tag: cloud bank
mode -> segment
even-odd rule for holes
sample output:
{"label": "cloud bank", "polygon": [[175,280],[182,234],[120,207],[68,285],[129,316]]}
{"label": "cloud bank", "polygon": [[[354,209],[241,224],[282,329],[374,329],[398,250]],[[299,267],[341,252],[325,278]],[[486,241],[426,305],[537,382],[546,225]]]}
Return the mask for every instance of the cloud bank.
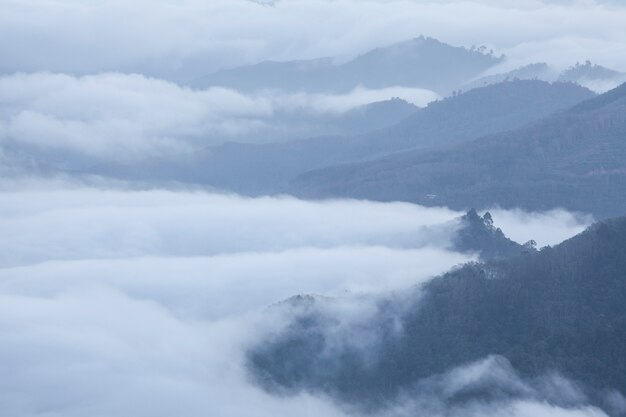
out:
{"label": "cloud bank", "polygon": [[[283,312],[266,307],[299,293],[369,301],[376,294],[411,287],[476,256],[452,252],[449,244],[459,213],[443,208],[426,208],[408,204],[349,201],[307,202],[289,198],[247,198],[196,191],[114,189],[110,182],[98,187],[70,186],[62,182],[10,182],[10,154],[39,154],[46,160],[73,158],[85,164],[163,156],[182,158],[200,148],[228,141],[264,141],[262,133],[277,126],[278,117],[298,115],[337,115],[364,104],[396,96],[421,106],[438,97],[430,91],[397,87],[380,90],[357,89],[342,95],[263,91],[248,95],[221,87],[194,91],[180,85],[221,68],[263,61],[335,56],[342,61],[371,49],[425,34],[458,45],[484,44],[510,57],[504,67],[541,60],[563,67],[585,59],[626,71],[626,8],[618,3],[472,0],[273,0],[155,1],[0,0],[0,171],[9,173],[0,183],[0,392],[0,414],[11,416],[101,416],[342,417],[351,414],[327,398],[306,394],[289,397],[273,397],[252,384],[244,366],[244,349],[285,324]],[[379,417],[401,417],[429,410],[431,415],[461,415],[597,417],[604,415],[579,399],[571,405],[555,404],[539,396],[493,404],[474,404],[468,409],[447,409],[440,396],[408,399]],[[534,237],[540,245],[557,243],[583,229],[591,219],[563,212],[533,213],[494,211],[495,223],[520,242]],[[485,362],[452,371],[435,384],[445,393],[502,375],[501,383],[535,388],[490,357]],[[342,319],[364,320],[371,303],[343,305],[333,312]]]}
{"label": "cloud bank", "polygon": [[122,258],[137,256],[205,256],[249,252],[279,252],[296,248],[321,248],[375,246],[409,249],[428,246],[446,247],[451,229],[433,230],[433,226],[452,220],[458,213],[445,209],[433,209],[402,203],[387,204],[355,201],[309,202],[286,197],[249,199],[244,197],[197,192],[100,190],[79,188],[73,189],[8,191],[2,193],[3,203],[0,209],[3,233],[0,265],[32,263],[55,259]]}
{"label": "cloud bank", "polygon": [[[304,394],[287,398],[270,396],[251,383],[243,365],[245,347],[283,326],[285,315],[267,306],[296,294],[309,293],[340,297],[365,296],[412,286],[473,257],[449,251],[449,237],[459,213],[448,210],[403,204],[350,201],[309,202],[286,198],[246,198],[189,191],[133,190],[77,187],[52,183],[4,183],[0,196],[0,302],[0,373],[0,410],[6,415],[95,416],[168,416],[174,414],[236,416],[344,416],[350,414],[327,399]],[[553,407],[533,402],[509,405],[519,417]],[[341,308],[335,314],[360,318],[365,309]],[[600,415],[595,410],[561,411],[564,416]],[[513,213],[507,221],[526,221],[523,215]],[[534,228],[547,227],[535,218]]]}
{"label": "cloud bank", "polygon": [[38,73],[0,77],[0,146],[15,146],[41,152],[52,151],[70,153],[102,160],[130,160],[154,156],[183,157],[196,149],[232,140],[245,141],[267,141],[267,130],[281,128],[279,117],[335,115],[365,104],[394,97],[400,97],[421,106],[437,98],[436,94],[426,90],[403,88],[390,88],[379,90],[356,89],[348,94],[340,95],[309,94],[305,93],[285,94],[269,91],[249,95],[223,88],[212,88],[205,90],[193,90],[181,87],[173,83],[143,76],[114,73],[80,77],[62,74]]}
{"label": "cloud bank", "polygon": [[422,243],[428,226],[451,219],[456,213],[410,206],[351,202],[310,203],[289,199],[253,199],[193,192],[98,190],[94,189],[24,190],[2,192],[2,258],[0,262],[0,370],[5,377],[0,383],[0,410],[6,415],[97,416],[214,415],[227,416],[340,416],[345,415],[326,400],[305,395],[290,399],[271,397],[250,383],[243,368],[242,351],[250,340],[280,325],[281,317],[259,316],[266,306],[301,291],[334,294],[349,291],[377,291],[411,284],[470,258]]}

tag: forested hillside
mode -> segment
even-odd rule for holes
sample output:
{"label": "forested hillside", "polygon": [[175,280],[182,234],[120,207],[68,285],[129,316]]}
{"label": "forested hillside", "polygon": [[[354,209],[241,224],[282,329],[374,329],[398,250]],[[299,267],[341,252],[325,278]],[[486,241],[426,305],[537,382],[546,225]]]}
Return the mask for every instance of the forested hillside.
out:
{"label": "forested hillside", "polygon": [[481,138],[450,149],[408,152],[360,164],[348,164],[310,172],[302,175],[293,182],[290,189],[295,195],[310,197],[350,197],[380,200],[403,200],[429,205],[446,205],[454,208],[503,206],[539,210],[561,207],[590,213],[603,218],[619,215],[626,211],[626,90],[625,84],[609,92],[522,128]]}
{"label": "forested hillside", "polygon": [[337,161],[352,162],[361,160],[372,159],[378,156],[413,149],[451,146],[490,134],[516,129],[591,98],[596,95],[587,89],[571,83],[551,83],[535,80],[513,80],[499,83],[461,93],[433,103],[396,124],[387,128],[356,138],[349,150],[333,159]]}
{"label": "forested hillside", "polygon": [[[385,297],[378,301],[378,314],[352,331],[343,329],[339,319],[325,314],[323,301],[311,297],[290,301],[300,307],[285,330],[251,351],[249,358],[252,373],[269,389],[275,390],[324,392],[349,403],[366,403],[373,407],[382,406],[424,379],[460,365],[494,354],[506,358],[523,376],[536,377],[548,371],[555,371],[582,384],[591,396],[608,389],[626,390],[626,358],[623,354],[626,336],[626,217],[597,223],[583,233],[555,247],[530,252],[493,262],[468,264],[407,292]],[[376,336],[337,341],[338,334],[369,334]],[[376,352],[366,358],[358,353],[362,349]],[[467,397],[485,394],[480,392],[468,392]],[[358,344],[370,340],[363,346]]]}

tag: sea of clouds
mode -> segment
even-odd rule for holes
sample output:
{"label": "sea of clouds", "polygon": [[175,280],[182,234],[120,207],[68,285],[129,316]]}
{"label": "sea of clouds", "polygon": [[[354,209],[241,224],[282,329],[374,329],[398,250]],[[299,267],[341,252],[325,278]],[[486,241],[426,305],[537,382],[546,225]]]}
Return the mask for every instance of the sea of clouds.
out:
{"label": "sea of clouds", "polygon": [[[174,414],[236,416],[341,416],[348,412],[327,399],[304,394],[293,397],[273,397],[251,382],[244,365],[245,348],[281,326],[286,319],[282,310],[266,308],[297,293],[336,297],[371,296],[414,286],[456,265],[474,259],[474,255],[451,252],[450,240],[460,214],[443,208],[426,208],[409,204],[350,201],[307,202],[289,198],[250,198],[199,191],[143,190],[34,181],[29,183],[4,183],[0,196],[0,307],[0,408],[3,414],[25,416],[168,416]],[[496,221],[504,229],[536,231],[539,236],[551,227],[558,232],[546,244],[573,235],[587,225],[564,211],[534,215],[518,212],[497,212]],[[525,416],[549,406],[538,404],[530,408],[507,404],[517,410],[512,415]],[[564,416],[601,415],[594,413],[562,411]]]}
{"label": "sea of clouds", "polygon": [[[229,140],[249,139],[268,127],[277,113],[339,114],[366,103],[399,96],[421,107],[438,97],[429,91],[416,89],[355,90],[345,94],[317,94],[264,91],[247,94],[223,88],[192,90],[181,85],[218,69],[267,60],[286,60],[336,56],[343,61],[371,49],[425,34],[456,45],[486,45],[509,58],[503,69],[541,60],[562,68],[587,59],[620,70],[626,70],[626,8],[616,2],[585,1],[405,0],[232,0],[96,1],[0,0],[0,305],[0,416],[103,416],[337,417],[351,414],[330,399],[306,394],[291,397],[271,396],[252,382],[244,365],[245,349],[279,327],[287,320],[281,310],[266,308],[298,293],[333,297],[374,296],[420,284],[456,265],[475,259],[475,255],[454,253],[449,242],[462,213],[401,203],[378,203],[348,200],[309,202],[286,197],[248,198],[199,190],[148,189],[95,181],[91,186],[63,180],[12,180],[11,157],[26,155],[23,175],[28,175],[28,154],[52,160],[57,155],[88,161],[131,161],[156,155],[183,156],[199,148]],[[522,401],[475,405],[473,409],[449,410],[440,397],[408,399],[389,412],[389,416],[413,415],[427,403],[433,415],[496,415],[522,417],[552,416],[575,417],[604,415],[580,400],[565,408],[532,395]],[[496,225],[521,243],[533,237],[541,245],[555,244],[583,230],[592,219],[558,210],[545,213],[493,210]],[[498,359],[488,359],[442,376],[446,389],[503,374],[515,385],[526,385]]]}
{"label": "sea of clouds", "polygon": [[0,77],[0,147],[15,147],[37,153],[56,152],[72,153],[78,158],[90,158],[101,161],[130,161],[158,156],[183,157],[198,149],[228,141],[263,142],[274,136],[282,139],[281,126],[295,116],[323,117],[337,115],[366,104],[394,97],[401,97],[418,106],[423,106],[439,97],[431,91],[415,88],[394,87],[377,90],[358,88],[346,94],[285,93],[270,91],[246,94],[230,89],[216,87],[203,90],[195,90],[167,81],[136,74],[110,73],[79,77],[70,75],[41,72],[32,74],[21,73]]}

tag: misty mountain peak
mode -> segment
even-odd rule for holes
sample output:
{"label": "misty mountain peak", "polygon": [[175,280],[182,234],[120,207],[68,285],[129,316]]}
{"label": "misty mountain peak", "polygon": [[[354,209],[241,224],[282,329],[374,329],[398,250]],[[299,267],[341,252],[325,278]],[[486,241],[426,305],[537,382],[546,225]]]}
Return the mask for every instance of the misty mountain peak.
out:
{"label": "misty mountain peak", "polygon": [[624,75],[623,73],[605,67],[597,64],[593,64],[591,61],[587,60],[584,64],[578,63],[562,72],[559,78],[560,81],[577,81],[584,78],[591,79],[608,79],[618,77]]}
{"label": "misty mountain peak", "polygon": [[307,294],[299,294],[290,297],[274,305],[280,307],[293,307],[297,308],[310,307],[314,306],[320,297],[315,295]]}
{"label": "misty mountain peak", "polygon": [[502,259],[522,254],[530,248],[519,244],[506,237],[502,230],[494,226],[494,221],[491,214],[487,212],[481,217],[476,210],[472,208],[464,215],[459,219],[460,223],[460,227],[453,240],[454,249],[463,252],[478,252],[482,261],[491,260]]}
{"label": "misty mountain peak", "polygon": [[[469,48],[453,46],[440,41],[432,37],[427,37],[423,35],[412,39],[396,43],[386,47],[377,48],[361,56],[364,57],[369,55],[384,54],[390,55],[393,54],[397,56],[404,55],[419,55],[436,51],[450,50],[465,51],[472,54],[492,57],[494,53],[494,50],[489,50],[484,46],[473,46]],[[504,60],[504,56],[498,58],[493,57],[495,61]]]}
{"label": "misty mountain peak", "polygon": [[371,89],[378,89],[397,86],[422,88],[432,90],[444,95],[502,61],[503,57],[496,57],[484,47],[468,49],[460,46],[453,46],[439,41],[433,38],[420,37],[367,51],[344,64],[336,64],[332,58],[278,62],[274,61],[267,61],[257,64],[225,69],[198,79],[191,83],[193,87],[202,88],[213,86],[231,87],[240,90],[255,90],[274,89],[286,91],[329,92],[348,92],[359,86]]}

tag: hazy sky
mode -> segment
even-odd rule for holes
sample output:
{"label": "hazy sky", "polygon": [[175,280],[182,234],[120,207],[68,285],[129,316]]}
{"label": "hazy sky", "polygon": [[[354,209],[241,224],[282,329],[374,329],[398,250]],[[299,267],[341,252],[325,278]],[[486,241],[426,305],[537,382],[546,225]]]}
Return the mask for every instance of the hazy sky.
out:
{"label": "hazy sky", "polygon": [[421,107],[439,96],[431,91],[398,87],[375,91],[358,89],[346,94],[284,94],[273,90],[251,94],[220,88],[197,91],[182,88],[174,82],[187,81],[221,68],[268,59],[281,60],[335,56],[346,59],[376,47],[426,34],[458,46],[485,45],[510,58],[495,72],[542,60],[563,68],[587,59],[626,72],[626,6],[616,2],[579,1],[405,0],[281,0],[273,2],[257,2],[245,0],[177,0],[157,1],[93,0],[0,0],[0,149],[6,141],[37,151],[58,151],[106,161],[112,159],[129,161],[154,155],[183,155],[198,148],[228,141],[270,141],[264,129],[281,128],[273,117],[279,113],[338,113],[363,104],[399,96]]}
{"label": "hazy sky", "polygon": [[269,59],[282,60],[328,56],[350,57],[370,49],[421,35],[432,36],[449,43],[467,46],[484,44],[510,56],[510,65],[535,61],[546,61],[562,67],[587,59],[626,71],[626,6],[622,1],[602,2],[591,0],[554,1],[523,0],[280,0],[269,3],[244,0],[180,0],[154,1],[96,0],[87,2],[78,0],[2,0],[0,19],[0,71],[48,71],[84,74],[110,71],[135,72],[176,80],[187,80],[223,67]]}

